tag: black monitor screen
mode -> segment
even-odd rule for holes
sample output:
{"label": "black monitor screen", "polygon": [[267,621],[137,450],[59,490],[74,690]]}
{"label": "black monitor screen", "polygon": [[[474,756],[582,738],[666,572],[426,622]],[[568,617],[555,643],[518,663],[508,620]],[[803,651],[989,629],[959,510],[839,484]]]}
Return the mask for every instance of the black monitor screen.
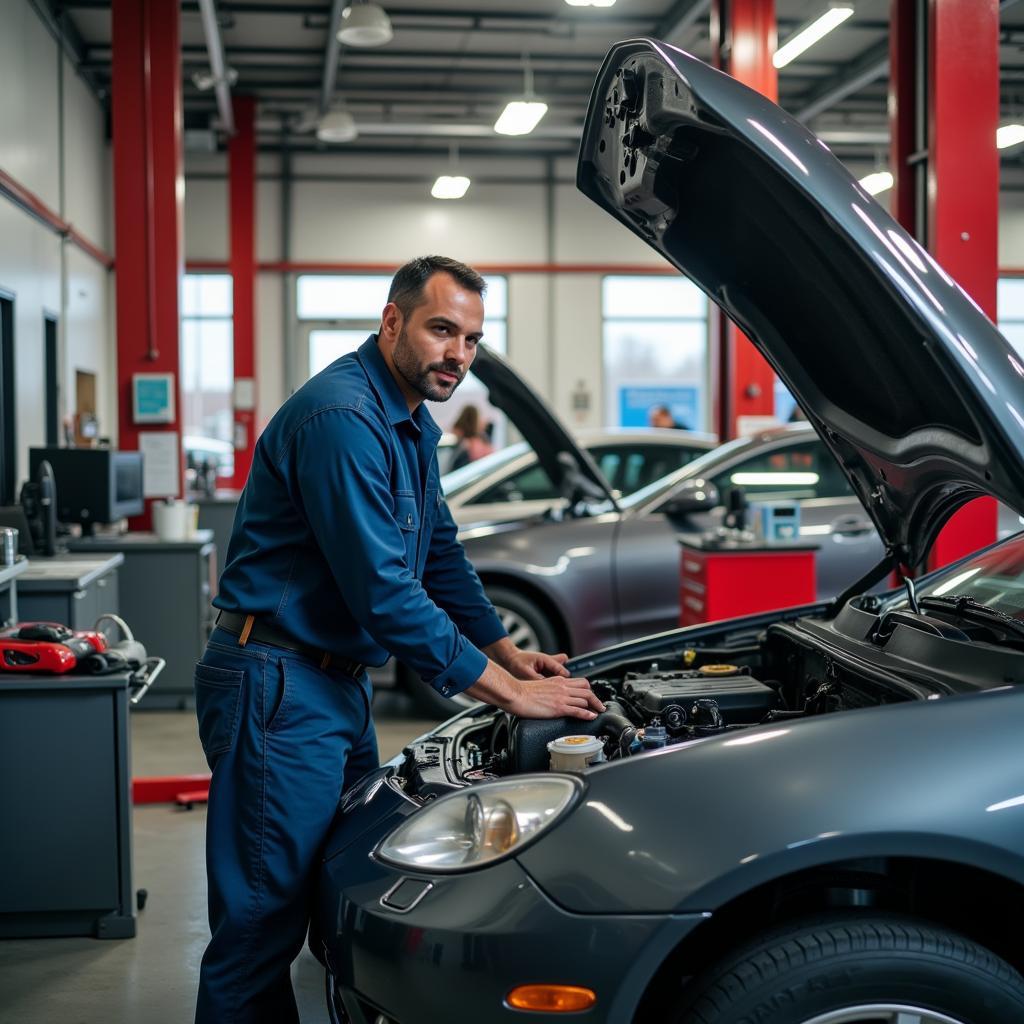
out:
{"label": "black monitor screen", "polygon": [[143,458],[141,453],[103,448],[30,448],[30,472],[34,479],[40,463],[45,460],[51,464],[56,484],[57,518],[64,523],[81,523],[83,527],[114,522],[124,517],[141,514],[144,509],[143,484]]}
{"label": "black monitor screen", "polygon": [[[125,515],[141,514],[143,501],[143,473],[141,456],[135,459],[136,453],[117,452],[115,462],[115,501],[118,506],[131,506],[130,510],[123,513]],[[123,456],[132,456],[127,459]]]}

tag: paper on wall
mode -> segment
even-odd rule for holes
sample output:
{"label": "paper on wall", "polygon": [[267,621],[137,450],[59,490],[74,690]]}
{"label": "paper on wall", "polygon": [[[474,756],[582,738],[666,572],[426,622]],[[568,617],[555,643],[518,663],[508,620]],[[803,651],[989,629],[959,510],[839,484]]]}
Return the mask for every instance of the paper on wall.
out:
{"label": "paper on wall", "polygon": [[180,475],[179,434],[174,431],[149,431],[138,433],[139,448],[143,455],[144,476],[143,483],[145,497],[159,497],[178,496]]}

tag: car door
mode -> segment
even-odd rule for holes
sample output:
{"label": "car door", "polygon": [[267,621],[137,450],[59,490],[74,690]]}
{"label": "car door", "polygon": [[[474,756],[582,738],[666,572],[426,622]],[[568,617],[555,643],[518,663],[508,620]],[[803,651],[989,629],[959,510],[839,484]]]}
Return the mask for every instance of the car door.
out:
{"label": "car door", "polygon": [[563,501],[553,480],[535,456],[502,472],[466,500],[456,503],[452,510],[456,521],[461,525],[475,522],[506,521],[540,514]]}

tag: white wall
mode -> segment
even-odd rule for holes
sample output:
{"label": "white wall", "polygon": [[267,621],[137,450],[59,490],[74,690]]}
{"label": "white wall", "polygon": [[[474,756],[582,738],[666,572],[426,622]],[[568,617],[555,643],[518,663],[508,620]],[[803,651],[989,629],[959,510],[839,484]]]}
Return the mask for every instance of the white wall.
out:
{"label": "white wall", "polygon": [[[644,245],[581,196],[567,183],[554,186],[554,225],[549,229],[545,161],[520,159],[511,170],[506,160],[479,160],[459,162],[469,175],[522,176],[536,180],[512,185],[479,181],[462,201],[448,204],[432,200],[424,183],[303,180],[303,176],[341,174],[365,176],[382,173],[379,162],[357,157],[302,155],[293,160],[291,261],[395,265],[420,254],[438,252],[477,264],[618,263],[658,267],[659,261]],[[602,420],[600,274],[551,274],[540,271],[509,274],[509,356],[520,371],[574,425],[598,425]],[[189,177],[227,172],[223,157],[189,155],[186,164],[186,260],[227,260],[226,180]],[[264,423],[287,395],[284,379],[283,275],[263,273],[258,282],[257,358],[259,418]],[[279,180],[262,180],[258,200],[258,248],[261,261],[282,259]],[[447,169],[446,160],[411,167],[396,162],[393,174],[422,174],[426,179]],[[581,388],[590,396],[588,412],[573,411],[573,392]],[[273,160],[261,156],[260,171],[276,175],[280,171]],[[555,170],[566,179],[573,171],[567,163]]]}
{"label": "white wall", "polygon": [[[25,0],[0,0],[0,167],[100,248],[109,251],[110,172],[102,109],[59,51],[57,42]],[[27,447],[45,443],[44,313],[59,316],[59,352],[62,413],[73,410],[75,368],[97,372],[101,430],[116,432],[113,350],[113,309],[108,270],[4,197],[0,195],[0,290],[15,294],[15,370],[17,389],[18,480],[27,476]],[[61,159],[61,126],[63,122],[63,167]]]}
{"label": "white wall", "polygon": [[[546,161],[479,159],[459,162],[469,176],[520,176],[528,180],[516,185],[476,182],[464,200],[445,204],[430,198],[425,182],[448,167],[443,158],[382,168],[378,160],[358,156],[305,154],[294,157],[291,261],[397,264],[415,255],[438,251],[477,264],[606,264],[663,269],[665,265],[635,236],[580,194],[574,186],[574,161],[556,161],[552,225],[547,220]],[[600,295],[601,273],[549,273],[541,271],[509,274],[509,354],[512,361],[568,423],[579,427],[600,425],[604,410]],[[286,280],[282,275],[263,273],[258,284],[258,330],[259,418],[264,423],[286,396],[282,312]],[[186,251],[188,259],[227,259],[226,182],[188,181],[186,204]],[[1024,268],[1024,193],[1003,192],[1000,216],[1000,267]],[[281,259],[280,182],[266,179],[259,184],[259,256],[262,261]],[[302,176],[350,175],[370,179],[374,174],[420,175],[421,182],[302,180]],[[223,157],[189,157],[186,172],[226,173]],[[260,173],[279,176],[278,159],[261,155]],[[581,392],[588,406],[580,412],[573,398]]]}

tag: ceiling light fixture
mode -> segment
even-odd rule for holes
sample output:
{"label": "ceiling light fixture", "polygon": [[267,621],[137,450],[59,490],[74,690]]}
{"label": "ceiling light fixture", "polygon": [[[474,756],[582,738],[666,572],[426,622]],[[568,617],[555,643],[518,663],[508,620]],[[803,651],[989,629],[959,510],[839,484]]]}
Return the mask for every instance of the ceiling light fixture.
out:
{"label": "ceiling light fixture", "polygon": [[510,136],[519,136],[528,134],[533,131],[548,110],[547,104],[537,99],[533,90],[533,77],[528,55],[524,55],[523,61],[524,79],[524,94],[522,98],[508,103],[494,125],[494,131],[499,134]]}
{"label": "ceiling light fixture", "polygon": [[471,183],[470,178],[457,173],[458,156],[457,145],[451,144],[449,151],[449,173],[441,175],[437,178],[431,190],[431,194],[434,198],[446,200],[461,199],[466,193]]}
{"label": "ceiling light fixture", "polygon": [[1024,124],[1008,124],[998,128],[996,134],[996,144],[998,149],[1004,149],[1018,144],[1024,141]]}
{"label": "ceiling light fixture", "polygon": [[893,175],[888,170],[881,170],[867,175],[859,180],[859,184],[871,195],[877,195],[893,187],[894,181]]}
{"label": "ceiling light fixture", "polygon": [[326,112],[320,119],[315,133],[319,141],[331,143],[344,143],[352,141],[358,136],[358,129],[354,118],[350,112],[342,108],[338,108]]}
{"label": "ceiling light fixture", "polygon": [[586,7],[605,8],[613,6],[616,0],[564,0],[569,6],[578,7]]}
{"label": "ceiling light fixture", "polygon": [[389,17],[386,12],[379,4],[367,1],[362,3],[354,2],[343,10],[341,17],[341,24],[337,34],[337,40],[348,46],[368,48],[385,45],[393,39],[393,28]]}
{"label": "ceiling light fixture", "polygon": [[784,67],[849,18],[855,11],[850,3],[832,4],[825,13],[792,36],[777,50],[773,57],[773,64],[777,69]]}
{"label": "ceiling light fixture", "polygon": [[436,180],[431,190],[432,197],[444,200],[450,200],[461,199],[466,193],[471,183],[468,177],[460,175],[441,175]]}

